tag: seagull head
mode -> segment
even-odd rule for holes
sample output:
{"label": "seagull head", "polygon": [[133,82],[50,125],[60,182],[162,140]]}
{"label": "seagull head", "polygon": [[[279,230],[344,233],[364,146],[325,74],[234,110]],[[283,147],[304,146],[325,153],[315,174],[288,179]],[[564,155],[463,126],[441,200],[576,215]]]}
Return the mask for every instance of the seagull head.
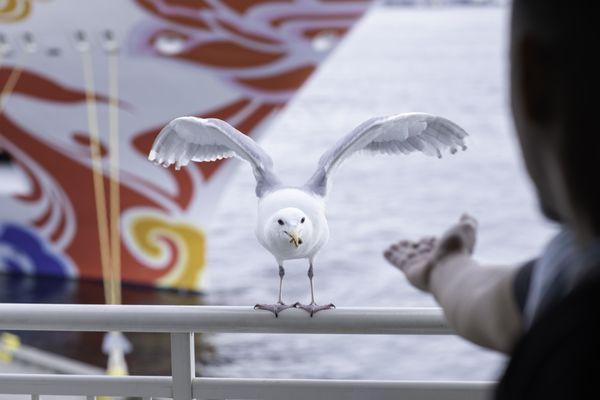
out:
{"label": "seagull head", "polygon": [[292,246],[297,249],[304,243],[304,236],[311,231],[311,222],[304,212],[297,208],[290,207],[288,208],[284,208],[276,212],[271,219],[272,230],[270,230],[275,237],[276,240],[287,245]]}

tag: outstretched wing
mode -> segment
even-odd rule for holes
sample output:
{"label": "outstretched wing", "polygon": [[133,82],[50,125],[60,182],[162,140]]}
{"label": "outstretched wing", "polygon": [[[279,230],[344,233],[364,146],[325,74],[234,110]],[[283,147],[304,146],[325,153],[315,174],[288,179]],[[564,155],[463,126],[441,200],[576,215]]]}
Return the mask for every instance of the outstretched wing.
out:
{"label": "outstretched wing", "polygon": [[176,169],[186,165],[191,161],[200,162],[214,161],[226,158],[237,157],[248,162],[252,167],[257,182],[256,193],[259,197],[281,184],[272,171],[272,160],[262,148],[254,141],[224,121],[212,118],[207,119],[192,117],[181,117],[173,120],[163,128],[156,138],[148,157],[149,160],[165,167],[175,164]]}
{"label": "outstretched wing", "polygon": [[393,116],[372,118],[364,122],[340,140],[320,158],[317,170],[306,184],[306,188],[321,196],[326,196],[329,178],[341,163],[351,155],[362,150],[370,153],[397,154],[406,154],[417,151],[441,158],[442,150],[449,149],[453,155],[459,148],[465,150],[464,138],[468,135],[465,131],[453,122],[443,118],[423,113],[407,113]]}

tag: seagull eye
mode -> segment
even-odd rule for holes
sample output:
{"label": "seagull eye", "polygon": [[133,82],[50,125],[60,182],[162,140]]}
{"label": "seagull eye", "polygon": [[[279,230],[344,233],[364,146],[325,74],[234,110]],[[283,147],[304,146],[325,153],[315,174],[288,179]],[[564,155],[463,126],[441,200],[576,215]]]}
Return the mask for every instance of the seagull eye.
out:
{"label": "seagull eye", "polygon": [[305,221],[305,217],[302,217],[300,221],[302,223],[306,222]]}
{"label": "seagull eye", "polygon": [[278,221],[277,221],[279,225],[284,225],[284,223],[282,219],[278,219]]}

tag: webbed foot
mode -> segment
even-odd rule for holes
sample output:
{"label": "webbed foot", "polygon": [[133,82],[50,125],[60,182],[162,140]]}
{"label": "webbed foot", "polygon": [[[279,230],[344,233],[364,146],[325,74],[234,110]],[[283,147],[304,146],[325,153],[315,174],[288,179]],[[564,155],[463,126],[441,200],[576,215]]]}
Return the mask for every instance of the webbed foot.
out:
{"label": "webbed foot", "polygon": [[275,317],[278,317],[278,314],[282,311],[295,306],[293,305],[287,305],[281,302],[277,302],[279,303],[271,304],[256,304],[254,307],[255,310],[262,310],[269,311],[273,313]]}
{"label": "webbed foot", "polygon": [[298,302],[293,305],[295,308],[299,308],[304,310],[309,313],[312,318],[315,313],[324,310],[334,309],[335,305],[331,303],[326,305],[318,305],[314,302],[307,305],[302,304]]}

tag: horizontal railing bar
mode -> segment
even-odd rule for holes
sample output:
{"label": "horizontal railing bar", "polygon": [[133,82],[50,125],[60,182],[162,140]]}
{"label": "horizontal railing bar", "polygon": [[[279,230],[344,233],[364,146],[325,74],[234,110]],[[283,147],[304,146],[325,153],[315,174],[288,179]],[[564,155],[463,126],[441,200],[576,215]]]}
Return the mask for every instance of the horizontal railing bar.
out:
{"label": "horizontal railing bar", "polygon": [[172,397],[172,382],[171,377],[157,376],[122,376],[118,377],[112,376],[36,374],[0,374],[0,394],[31,394],[69,396],[117,396],[122,397],[126,396],[147,397]]}
{"label": "horizontal railing bar", "polygon": [[[437,399],[450,400],[477,400],[487,398],[494,386],[493,382],[468,381],[462,382],[416,381],[334,380],[300,379],[245,379],[223,378],[194,378],[192,384],[192,391],[194,398],[223,398],[268,399],[304,400],[308,398],[317,400],[354,399],[375,398],[379,400],[405,398],[417,398],[421,400]],[[75,375],[22,374],[0,374],[0,393],[5,394],[31,394],[70,396],[113,396],[172,397],[172,381],[170,377],[158,376],[128,376],[122,377]]]}
{"label": "horizontal railing bar", "polygon": [[312,319],[305,311],[298,309],[284,310],[276,319],[271,312],[256,310],[250,307],[137,305],[91,305],[69,304],[0,304],[0,330],[98,331],[145,332],[171,332],[274,333],[358,334],[452,334],[439,308],[340,308],[317,313]]}
{"label": "horizontal railing bar", "polygon": [[346,400],[374,398],[380,400],[412,399],[427,400],[481,400],[489,398],[494,382],[447,382],[425,381],[413,382],[391,381],[339,380],[321,380],[255,379],[207,378],[196,378],[193,382],[193,397],[199,399],[222,398],[234,398],[276,400],[284,398],[288,400],[320,400]]}

